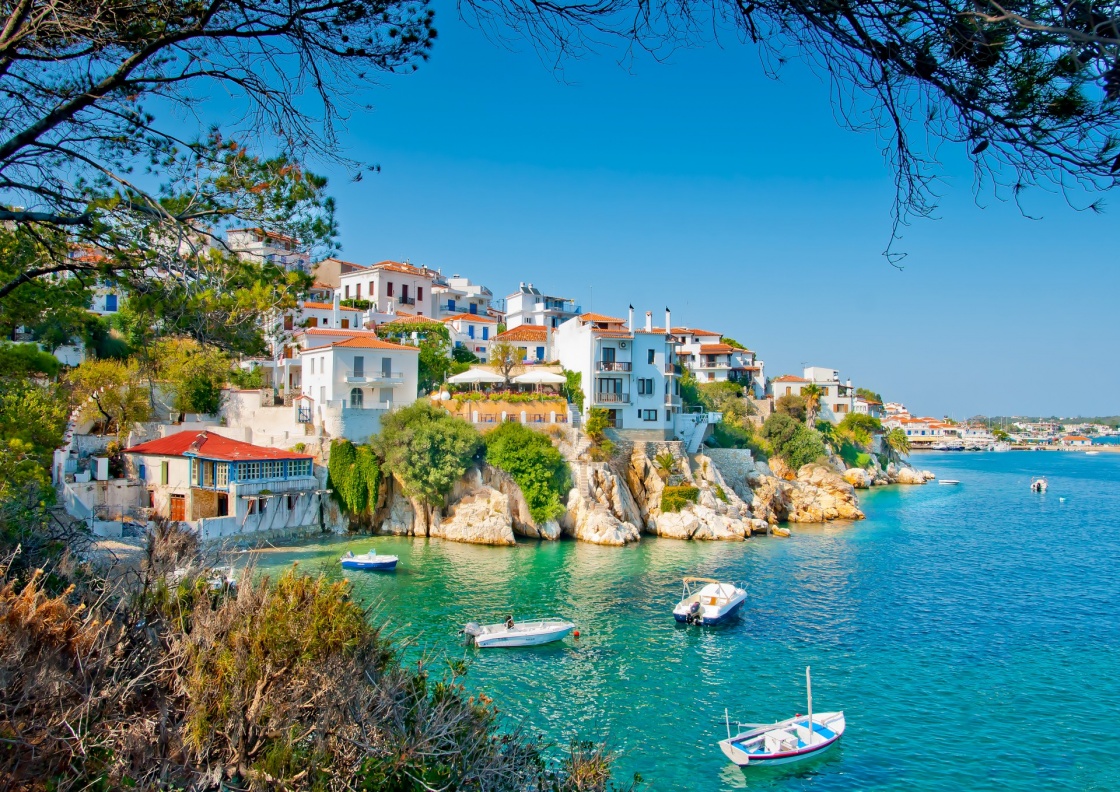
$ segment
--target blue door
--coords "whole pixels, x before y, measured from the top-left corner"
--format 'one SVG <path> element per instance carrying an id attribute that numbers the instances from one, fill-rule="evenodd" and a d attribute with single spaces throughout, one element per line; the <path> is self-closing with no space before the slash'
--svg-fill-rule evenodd
<path id="1" fill-rule="evenodd" d="M 453 313 L 456 309 L 456 304 L 454 299 L 448 299 L 448 311 Z"/>
<path id="2" fill-rule="evenodd" d="M 475 329 L 474 325 L 468 325 L 468 336 L 471 340 L 475 338 Z"/>
<path id="3" fill-rule="evenodd" d="M 543 361 L 545 356 L 544 349 L 543 345 L 536 348 L 536 359 L 539 361 Z"/>
<path id="4" fill-rule="evenodd" d="M 488 340 L 488 332 L 489 328 L 485 326 L 482 329 L 482 340 Z"/>
<path id="5" fill-rule="evenodd" d="M 469 312 L 473 315 L 477 315 L 477 308 L 478 308 L 477 304 L 471 303 L 469 307 Z"/>
<path id="6" fill-rule="evenodd" d="M 113 294 L 107 294 L 105 300 L 106 312 L 114 312 L 118 310 L 117 295 Z"/>

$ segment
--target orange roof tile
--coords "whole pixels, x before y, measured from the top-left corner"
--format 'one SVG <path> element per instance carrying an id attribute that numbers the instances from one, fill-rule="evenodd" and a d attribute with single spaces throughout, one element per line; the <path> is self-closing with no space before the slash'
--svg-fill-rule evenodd
<path id="1" fill-rule="evenodd" d="M 428 278 L 434 278 L 438 273 L 425 267 L 419 267 L 406 263 L 385 260 L 372 265 L 371 269 L 376 269 L 385 270 Z"/>
<path id="2" fill-rule="evenodd" d="M 317 310 L 333 310 L 333 304 L 329 303 L 314 302 L 310 301 L 305 301 L 301 307 L 304 308 L 309 308 Z M 360 309 L 344 306 L 340 306 L 340 310 L 360 313 L 364 311 Z"/>
<path id="3" fill-rule="evenodd" d="M 479 314 L 461 313 L 453 316 L 444 318 L 442 321 L 447 322 L 463 319 L 471 321 L 497 324 L 496 320 Z"/>
<path id="4" fill-rule="evenodd" d="M 775 382 L 802 382 L 806 383 L 810 381 L 809 380 L 793 375 L 783 375 L 772 380 Z"/>
<path id="5" fill-rule="evenodd" d="M 706 355 L 714 355 L 731 354 L 739 351 L 738 348 L 725 344 L 720 343 L 718 344 L 705 344 L 700 346 L 700 353 Z"/>
<path id="6" fill-rule="evenodd" d="M 429 317 L 421 316 L 398 312 L 395 318 L 382 323 L 382 325 L 395 324 L 411 324 L 418 323 L 441 324 L 438 320 L 433 319 Z"/>
<path id="7" fill-rule="evenodd" d="M 624 323 L 625 319 L 588 312 L 579 316 L 579 319 L 587 322 L 610 323 Z"/>
<path id="8" fill-rule="evenodd" d="M 633 335 L 630 331 L 622 329 L 594 329 L 593 332 L 596 336 L 611 338 L 629 338 Z"/>
<path id="9" fill-rule="evenodd" d="M 125 453 L 147 454 L 162 456 L 196 456 L 227 461 L 242 461 L 284 459 L 312 459 L 311 455 L 291 452 L 279 449 L 258 446 L 204 431 L 199 432 L 187 430 L 125 449 Z"/>
<path id="10" fill-rule="evenodd" d="M 387 341 L 377 338 L 366 337 L 355 337 L 329 344 L 333 347 L 358 348 L 364 348 L 394 350 L 405 350 L 419 353 L 418 347 L 403 345 Z"/>
<path id="11" fill-rule="evenodd" d="M 494 341 L 519 342 L 543 342 L 547 340 L 547 331 L 544 326 L 523 324 L 511 329 L 505 331 L 496 335 Z"/>

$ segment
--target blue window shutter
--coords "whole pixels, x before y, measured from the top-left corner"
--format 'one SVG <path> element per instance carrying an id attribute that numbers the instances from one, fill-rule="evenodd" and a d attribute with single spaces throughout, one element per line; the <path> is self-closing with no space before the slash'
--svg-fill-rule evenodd
<path id="1" fill-rule="evenodd" d="M 475 329 L 473 325 L 468 325 L 468 337 L 472 339 L 475 337 Z"/>
<path id="2" fill-rule="evenodd" d="M 538 361 L 543 361 L 545 356 L 544 351 L 544 346 L 540 346 L 536 348 L 536 357 Z"/>
<path id="3" fill-rule="evenodd" d="M 487 327 L 483 327 L 482 332 L 482 340 L 488 340 L 488 332 L 489 328 Z"/>

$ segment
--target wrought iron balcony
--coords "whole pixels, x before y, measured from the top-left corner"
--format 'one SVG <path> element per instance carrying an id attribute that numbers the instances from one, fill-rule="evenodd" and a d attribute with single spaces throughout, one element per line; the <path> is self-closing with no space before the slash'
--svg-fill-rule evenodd
<path id="1" fill-rule="evenodd" d="M 628 361 L 598 361 L 597 367 L 599 371 L 616 372 L 630 372 L 632 369 L 632 363 Z"/>

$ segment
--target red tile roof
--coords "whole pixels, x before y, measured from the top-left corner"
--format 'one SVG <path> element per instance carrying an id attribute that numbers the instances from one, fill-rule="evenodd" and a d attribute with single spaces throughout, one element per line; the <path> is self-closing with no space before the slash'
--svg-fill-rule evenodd
<path id="1" fill-rule="evenodd" d="M 319 310 L 333 310 L 333 304 L 329 303 L 325 303 L 308 301 L 304 301 L 301 307 Z M 340 306 L 340 310 L 361 313 L 364 312 L 360 309 L 344 306 Z"/>
<path id="2" fill-rule="evenodd" d="M 726 344 L 718 343 L 720 344 L 704 344 L 700 346 L 700 353 L 706 355 L 714 355 L 731 354 L 740 351 L 736 348 Z"/>
<path id="3" fill-rule="evenodd" d="M 355 337 L 329 344 L 333 347 L 356 348 L 364 348 L 419 352 L 418 347 L 398 344 L 383 340 L 378 338 L 366 337 Z M 318 351 L 318 349 L 313 350 L 306 350 L 310 352 Z"/>
<path id="4" fill-rule="evenodd" d="M 517 342 L 543 342 L 547 340 L 547 330 L 544 326 L 523 324 L 511 329 L 505 331 L 496 335 L 494 341 Z"/>
<path id="5" fill-rule="evenodd" d="M 125 449 L 125 453 L 130 453 L 163 456 L 196 456 L 226 461 L 244 461 L 290 459 L 313 459 L 311 455 L 258 446 L 207 432 L 183 431 L 169 436 L 144 443 Z"/>
<path id="6" fill-rule="evenodd" d="M 803 382 L 807 383 L 809 380 L 793 375 L 783 375 L 772 380 L 775 382 Z"/>
<path id="7" fill-rule="evenodd" d="M 594 329 L 593 331 L 596 336 L 612 338 L 629 338 L 633 335 L 630 331 L 623 329 Z"/>
<path id="8" fill-rule="evenodd" d="M 466 313 L 461 313 L 453 316 L 445 318 L 441 321 L 448 322 L 464 319 L 475 322 L 492 323 L 498 323 L 495 319 L 483 315 Z"/>
<path id="9" fill-rule="evenodd" d="M 588 312 L 579 316 L 579 319 L 587 322 L 610 323 L 624 323 L 625 319 Z"/>
<path id="10" fill-rule="evenodd" d="M 410 324 L 419 323 L 442 324 L 437 320 L 428 317 L 398 312 L 395 318 L 386 322 L 381 323 L 382 325 L 393 324 Z"/>
<path id="11" fill-rule="evenodd" d="M 386 260 L 373 265 L 370 269 L 386 270 L 426 278 L 434 278 L 438 273 L 425 267 L 419 267 L 405 263 Z"/>

